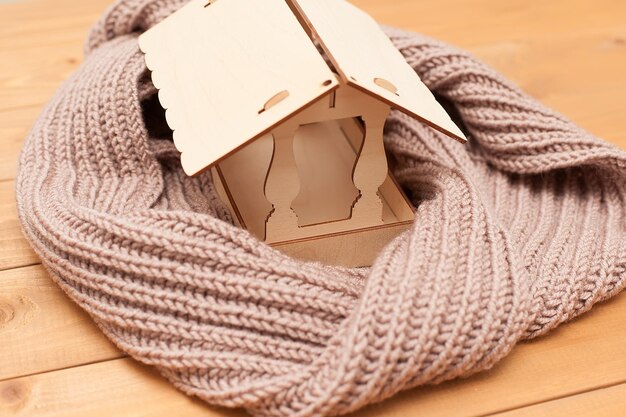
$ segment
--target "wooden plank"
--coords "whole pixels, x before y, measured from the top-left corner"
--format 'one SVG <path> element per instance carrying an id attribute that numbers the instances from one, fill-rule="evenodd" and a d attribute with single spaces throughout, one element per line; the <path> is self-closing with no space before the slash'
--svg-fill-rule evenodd
<path id="1" fill-rule="evenodd" d="M 88 2 L 77 2 L 73 0 L 30 0 L 28 1 L 11 2 L 1 5 L 3 11 L 0 17 L 0 45 L 14 45 L 18 47 L 23 46 L 27 39 L 19 38 L 11 39 L 8 35 L 13 34 L 16 29 L 22 31 L 18 34 L 28 35 L 32 29 L 42 28 L 46 31 L 60 27 L 77 19 L 83 20 L 86 16 L 93 21 L 108 7 L 112 4 L 110 0 L 95 0 Z M 50 36 L 62 36 L 62 30 Z M 68 13 L 69 9 L 73 13 Z"/>
<path id="2" fill-rule="evenodd" d="M 576 33 L 547 37 L 541 39 L 525 38 L 507 42 L 498 40 L 490 44 L 473 47 L 472 52 L 509 77 L 518 82 L 520 87 L 537 99 L 542 100 L 552 95 L 575 92 L 580 93 L 609 90 L 625 86 L 623 74 L 626 70 L 626 62 L 623 58 L 626 51 L 626 24 L 620 28 L 604 30 L 586 34 Z"/>
<path id="3" fill-rule="evenodd" d="M 166 416 L 205 417 L 242 417 L 247 415 L 243 412 L 209 407 L 199 400 L 191 398 L 178 391 L 153 370 L 141 365 L 130 359 L 126 358 L 0 382 L 0 416 L 57 417 L 98 417 L 123 416 L 162 417 Z"/>
<path id="4" fill-rule="evenodd" d="M 625 2 L 603 1 L 596 7 L 589 2 L 577 2 L 564 8 L 553 2 L 513 5 L 493 10 L 488 1 L 480 1 L 470 7 L 464 2 L 449 0 L 444 3 L 428 1 L 418 3 L 403 1 L 381 4 L 368 0 L 355 0 L 355 4 L 363 8 L 381 21 L 434 35 L 471 49 L 478 56 L 505 73 L 531 94 L 568 115 L 584 127 L 610 140 L 623 137 L 623 98 L 620 92 L 625 88 L 623 51 L 626 28 L 622 19 L 615 18 L 624 14 Z M 108 2 L 100 0 L 86 8 L 82 3 L 78 9 L 68 0 L 55 0 L 54 7 L 33 7 L 32 4 L 47 4 L 42 1 L 6 5 L 2 5 L 0 32 L 0 63 L 10 62 L 10 65 L 0 65 L 0 110 L 20 106 L 44 105 L 58 85 L 78 64 L 82 55 L 82 45 L 88 28 Z M 465 15 L 469 8 L 473 9 L 477 20 L 471 24 L 489 27 L 489 31 L 467 30 Z M 597 123 L 588 123 L 585 118 L 586 110 L 603 114 L 603 120 Z M 455 24 L 443 25 L 436 17 L 445 12 Z M 489 25 L 496 18 L 517 23 L 505 25 Z M 47 43 L 41 44 L 39 34 L 46 30 Z M 72 8 L 72 14 L 63 13 L 63 6 Z M 560 24 L 555 26 L 549 22 L 558 16 Z M 596 68 L 602 68 L 602 77 L 595 76 Z M 555 94 L 568 96 L 562 99 L 554 98 Z M 455 21 L 457 14 L 461 20 Z"/>
<path id="5" fill-rule="evenodd" d="M 492 417 L 570 417 L 574 416 L 595 417 L 615 417 L 625 415 L 626 383 L 599 389 L 577 395 L 562 398 L 506 412 L 492 415 Z"/>
<path id="6" fill-rule="evenodd" d="M 376 0 L 351 0 L 352 3 L 366 11 L 381 23 L 395 26 L 432 36 L 450 43 L 469 48 L 499 42 L 508 42 L 524 40 L 536 40 L 536 45 L 554 36 L 571 33 L 585 34 L 607 29 L 624 28 L 624 17 L 626 13 L 626 3 L 620 0 L 605 0 L 591 1 L 587 0 L 555 1 L 545 2 L 539 1 L 509 0 L 505 2 L 494 0 L 474 0 L 470 2 L 462 0 L 425 0 L 417 2 L 413 0 L 398 0 L 383 2 Z M 563 51 L 553 51 L 558 54 Z M 575 45 L 570 46 L 575 49 Z"/>
<path id="7" fill-rule="evenodd" d="M 566 115 L 582 127 L 596 135 L 626 148 L 626 121 L 622 116 L 626 110 L 626 102 L 623 97 L 626 86 L 626 80 L 623 76 L 626 71 L 626 41 L 626 27 L 616 30 L 609 30 L 587 34 L 578 33 L 546 39 L 542 41 L 526 40 L 482 46 L 473 50 L 477 55 L 518 84 L 521 88 L 546 105 Z"/>
<path id="8" fill-rule="evenodd" d="M 13 180 L 16 176 L 18 159 L 24 140 L 41 110 L 38 105 L 29 107 L 18 108 L 0 112 L 0 143 L 2 147 L 2 152 L 0 152 L 0 181 Z"/>
<path id="9" fill-rule="evenodd" d="M 503 3 L 492 0 L 477 0 L 470 2 L 462 0 L 425 0 L 418 2 L 411 0 L 395 0 L 391 2 L 381 2 L 377 0 L 351 0 L 353 4 L 366 11 L 378 21 L 431 35 L 460 45 L 473 46 L 493 43 L 494 39 L 505 41 L 534 38 L 539 39 L 565 33 L 587 33 L 608 28 L 624 27 L 623 17 L 626 13 L 626 4 L 620 0 L 581 0 L 545 2 L 532 2 L 513 0 Z M 34 44 L 33 32 L 46 32 L 52 39 L 72 33 L 56 29 L 71 26 L 79 21 L 91 24 L 112 2 L 108 0 L 95 0 L 88 2 L 77 2 L 73 0 L 31 0 L 0 5 L 0 51 L 8 47 L 20 48 Z M 80 33 L 85 38 L 87 27 Z"/>
<path id="10" fill-rule="evenodd" d="M 15 185 L 13 181 L 2 181 L 0 184 L 0 229 L 3 233 L 0 233 L 0 271 L 12 268 L 38 263 L 39 259 L 32 250 L 23 236 L 17 215 L 16 203 L 15 199 L 14 190 Z"/>
<path id="11" fill-rule="evenodd" d="M 207 4 L 206 0 L 193 1 L 139 37 L 139 45 L 144 53 L 147 66 L 152 72 L 152 81 L 159 90 L 159 99 L 166 111 L 167 122 L 174 132 L 174 141 L 181 154 L 182 167 L 188 175 L 194 175 L 255 139 L 268 132 L 294 113 L 309 105 L 338 86 L 338 81 L 287 5 L 284 0 L 266 0 L 262 2 L 250 2 L 246 0 L 232 0 Z"/>
<path id="12" fill-rule="evenodd" d="M 0 380 L 119 357 L 123 355 L 103 336 L 84 311 L 70 301 L 60 289 L 55 285 L 41 266 L 33 266 L 0 272 L 0 352 Z"/>
<path id="13" fill-rule="evenodd" d="M 83 56 L 83 47 L 88 29 L 97 19 L 101 11 L 110 4 L 110 0 L 95 0 L 91 2 L 77 2 L 70 0 L 43 1 L 39 0 L 1 5 L 0 22 L 0 109 L 12 109 L 25 106 L 42 105 L 47 102 L 60 83 L 76 68 Z"/>

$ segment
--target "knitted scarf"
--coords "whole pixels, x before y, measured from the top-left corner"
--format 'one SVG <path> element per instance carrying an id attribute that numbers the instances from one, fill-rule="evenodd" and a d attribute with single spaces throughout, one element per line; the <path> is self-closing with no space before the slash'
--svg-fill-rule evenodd
<path id="1" fill-rule="evenodd" d="M 624 289 L 626 276 L 626 153 L 576 127 L 572 122 L 537 103 L 495 72 L 466 53 L 425 37 L 387 28 L 387 33 L 422 79 L 454 111 L 469 136 L 469 144 L 462 146 L 405 115 L 393 112 L 386 125 L 385 146 L 395 161 L 393 172 L 417 208 L 413 227 L 387 245 L 370 268 L 352 269 L 295 261 L 236 227 L 215 192 L 209 174 L 193 178 L 184 175 L 137 43 L 137 35 L 180 7 L 184 0 L 121 0 L 112 6 L 90 33 L 84 63 L 59 90 L 29 133 L 21 156 L 17 187 L 19 213 L 25 234 L 57 284 L 92 317 L 96 324 L 118 347 L 143 363 L 153 365 L 179 389 L 213 404 L 244 408 L 257 416 L 303 416 L 344 414 L 412 387 L 439 382 L 485 370 L 503 358 L 518 341 L 543 334 Z"/>

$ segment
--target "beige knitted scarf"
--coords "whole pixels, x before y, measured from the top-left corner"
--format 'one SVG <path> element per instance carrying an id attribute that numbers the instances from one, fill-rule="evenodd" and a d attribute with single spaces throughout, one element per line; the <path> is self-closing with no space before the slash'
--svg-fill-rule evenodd
<path id="1" fill-rule="evenodd" d="M 344 414 L 412 387 L 463 377 L 495 365 L 518 341 L 541 335 L 624 289 L 626 276 L 626 153 L 584 132 L 568 120 L 534 101 L 492 70 L 464 52 L 421 36 L 387 29 L 394 42 L 427 85 L 455 111 L 469 135 L 469 145 L 462 146 L 402 114 L 392 113 L 386 127 L 385 146 L 396 162 L 394 172 L 417 208 L 413 228 L 386 246 L 370 269 L 349 269 L 299 262 L 278 252 L 231 224 L 231 219 L 216 196 L 209 175 L 191 179 L 183 173 L 137 44 L 137 35 L 185 3 L 181 0 L 121 0 L 110 8 L 90 33 L 85 62 L 57 93 L 30 133 L 21 156 L 17 187 L 19 211 L 25 234 L 54 279 L 116 345 L 139 361 L 153 365 L 179 389 L 214 404 L 247 409 L 261 416 L 304 416 Z"/>

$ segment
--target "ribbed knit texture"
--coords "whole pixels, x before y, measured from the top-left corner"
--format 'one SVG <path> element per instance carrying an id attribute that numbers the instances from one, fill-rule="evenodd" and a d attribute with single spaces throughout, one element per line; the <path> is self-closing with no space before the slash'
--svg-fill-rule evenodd
<path id="1" fill-rule="evenodd" d="M 465 147 L 401 114 L 393 112 L 386 127 L 385 145 L 396 161 L 394 172 L 417 208 L 414 226 L 387 246 L 370 269 L 346 269 L 296 261 L 271 248 L 235 226 L 214 191 L 209 176 L 185 177 L 164 122 L 137 43 L 137 35 L 185 3 L 177 0 L 120 0 L 108 11 L 90 34 L 85 63 L 61 88 L 31 131 L 22 153 L 17 186 L 19 213 L 26 236 L 59 286 L 90 315 L 108 337 L 137 360 L 154 366 L 180 389 L 214 404 L 243 408 L 262 416 L 309 416 L 347 413 L 411 387 L 441 382 L 489 368 L 506 355 L 518 341 L 541 335 L 623 289 L 626 276 L 626 155 L 534 101 L 467 53 L 418 35 L 387 29 L 397 47 L 433 91 L 453 105 L 467 130 L 471 142 Z"/>

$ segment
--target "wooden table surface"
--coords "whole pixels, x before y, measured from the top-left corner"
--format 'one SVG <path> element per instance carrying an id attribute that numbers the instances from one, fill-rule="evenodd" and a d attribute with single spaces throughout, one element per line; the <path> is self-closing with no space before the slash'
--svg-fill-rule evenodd
<path id="1" fill-rule="evenodd" d="M 0 6 L 0 221 L 0 416 L 208 416 L 245 415 L 241 412 L 210 408 L 179 393 L 150 369 L 126 357 L 101 335 L 89 318 L 54 285 L 21 235 L 14 200 L 14 182 L 17 156 L 28 129 L 60 83 L 80 64 L 86 31 L 109 2 L 105 0 L 4 0 Z M 622 0 L 393 0 L 357 0 L 353 2 L 384 23 L 424 33 L 468 49 L 498 69 L 537 99 L 557 109 L 596 135 L 626 148 L 626 3 Z M 493 414 L 504 416 L 626 416 L 626 294 L 622 294 L 541 339 L 521 344 L 494 369 L 468 379 L 409 391 L 359 412 L 358 416 L 469 416 Z"/>

